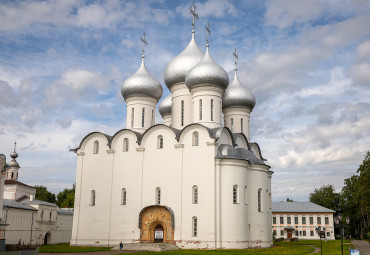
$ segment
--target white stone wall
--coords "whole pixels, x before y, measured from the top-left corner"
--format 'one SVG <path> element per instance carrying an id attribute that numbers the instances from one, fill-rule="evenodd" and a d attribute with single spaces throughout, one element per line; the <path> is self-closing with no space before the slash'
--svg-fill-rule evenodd
<path id="1" fill-rule="evenodd" d="M 228 107 L 223 110 L 224 118 L 224 126 L 229 128 L 233 133 L 243 133 L 250 141 L 250 114 L 251 110 L 245 107 Z M 240 128 L 242 128 L 241 119 L 243 119 L 243 130 Z"/>
<path id="2" fill-rule="evenodd" d="M 7 199 L 16 200 L 20 198 L 25 196 L 29 197 L 31 195 L 35 195 L 36 191 L 36 188 L 20 184 L 6 184 L 4 190 L 4 198 Z"/>
<path id="3" fill-rule="evenodd" d="M 156 107 L 157 100 L 153 98 L 147 97 L 131 97 L 126 100 L 127 105 L 126 116 L 126 128 L 135 131 L 142 133 L 151 126 L 155 124 L 155 115 Z M 132 121 L 132 111 L 134 112 L 133 124 Z M 144 112 L 144 124 L 143 121 L 143 109 L 145 109 Z"/>

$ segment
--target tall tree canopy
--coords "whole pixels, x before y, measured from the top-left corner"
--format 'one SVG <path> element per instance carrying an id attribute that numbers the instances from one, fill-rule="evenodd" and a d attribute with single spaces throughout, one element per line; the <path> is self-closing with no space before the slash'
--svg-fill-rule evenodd
<path id="1" fill-rule="evenodd" d="M 57 205 L 61 208 L 73 208 L 74 206 L 75 189 L 75 185 L 73 185 L 72 189 L 65 189 L 57 194 Z"/>
<path id="2" fill-rule="evenodd" d="M 36 190 L 36 193 L 35 198 L 39 200 L 48 202 L 53 203 L 57 202 L 56 201 L 56 199 L 55 194 L 52 193 L 47 190 L 47 187 L 41 185 L 37 185 L 35 186 Z"/>
<path id="3" fill-rule="evenodd" d="M 319 188 L 314 189 L 314 193 L 310 193 L 309 201 L 327 208 L 337 211 L 339 208 L 339 206 L 340 194 L 335 192 L 334 186 L 332 185 L 324 185 Z"/>

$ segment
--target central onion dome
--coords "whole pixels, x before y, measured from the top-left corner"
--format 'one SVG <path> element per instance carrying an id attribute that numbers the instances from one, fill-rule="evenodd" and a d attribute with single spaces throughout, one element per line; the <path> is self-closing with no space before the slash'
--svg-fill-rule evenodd
<path id="1" fill-rule="evenodd" d="M 195 41 L 194 37 L 194 33 L 193 31 L 191 40 L 185 49 L 167 65 L 164 74 L 164 80 L 167 87 L 169 88 L 173 85 L 180 82 L 185 82 L 185 79 L 187 72 L 203 59 L 204 53 L 199 47 Z"/>
<path id="2" fill-rule="evenodd" d="M 130 97 L 137 96 L 143 96 L 155 98 L 158 101 L 162 97 L 163 89 L 161 85 L 158 81 L 154 79 L 147 69 L 144 62 L 144 57 L 143 55 L 141 65 L 137 71 L 131 76 L 125 80 L 121 88 L 121 94 L 125 100 Z"/>
<path id="3" fill-rule="evenodd" d="M 172 112 L 172 95 L 171 93 L 160 102 L 158 108 L 159 112 L 163 118 L 164 115 L 171 114 Z"/>
<path id="4" fill-rule="evenodd" d="M 256 103 L 256 101 L 255 97 L 252 92 L 247 89 L 240 81 L 237 74 L 237 69 L 235 69 L 235 72 L 234 79 L 226 90 L 223 95 L 222 106 L 222 108 L 233 107 L 233 106 L 238 107 L 242 106 L 248 108 L 252 110 L 254 107 Z"/>
<path id="5" fill-rule="evenodd" d="M 228 75 L 224 69 L 215 62 L 212 58 L 209 53 L 209 48 L 207 44 L 207 49 L 205 54 L 201 61 L 188 72 L 185 80 L 186 84 L 189 89 L 199 86 L 206 85 L 211 85 L 220 87 L 226 89 L 229 83 L 229 79 Z"/>

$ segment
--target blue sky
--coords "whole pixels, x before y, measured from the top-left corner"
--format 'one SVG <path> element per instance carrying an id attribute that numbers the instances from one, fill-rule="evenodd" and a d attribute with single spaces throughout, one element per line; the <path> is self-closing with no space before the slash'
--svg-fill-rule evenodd
<path id="1" fill-rule="evenodd" d="M 205 50 L 205 26 L 208 20 L 211 24 L 210 51 L 214 59 L 233 77 L 233 49 L 237 48 L 239 56 L 239 78 L 256 96 L 257 104 L 251 115 L 251 140 L 259 143 L 274 173 L 272 181 L 274 201 L 284 200 L 288 197 L 298 201 L 307 201 L 310 192 L 322 185 L 331 184 L 339 191 L 343 185 L 343 180 L 354 174 L 370 145 L 370 2 L 366 0 L 292 0 L 258 1 L 207 0 L 196 2 L 199 19 L 196 23 L 196 42 Z M 70 188 L 75 181 L 76 156 L 68 149 L 75 148 L 87 133 L 97 130 L 111 135 L 125 126 L 126 104 L 119 93 L 122 82 L 136 71 L 141 62 L 141 49 L 140 38 L 145 31 L 148 44 L 146 51 L 146 66 L 151 73 L 164 87 L 164 98 L 169 92 L 163 81 L 163 72 L 169 61 L 182 51 L 190 40 L 192 27 L 192 16 L 188 13 L 191 2 L 166 0 L 124 1 L 45 0 L 41 1 L 0 1 L 0 153 L 6 154 L 8 159 L 15 140 L 18 144 L 20 171 L 20 181 L 33 185 L 44 185 L 56 193 L 65 188 Z M 158 112 L 156 121 L 163 122 Z"/>

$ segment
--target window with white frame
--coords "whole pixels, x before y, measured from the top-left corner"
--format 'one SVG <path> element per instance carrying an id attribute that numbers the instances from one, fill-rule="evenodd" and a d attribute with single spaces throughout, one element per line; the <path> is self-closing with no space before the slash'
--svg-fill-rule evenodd
<path id="1" fill-rule="evenodd" d="M 161 203 L 161 190 L 158 186 L 156 189 L 155 198 L 155 204 L 160 205 Z"/>
<path id="2" fill-rule="evenodd" d="M 313 221 L 313 217 L 309 217 L 310 224 L 313 225 L 314 224 Z"/>
<path id="3" fill-rule="evenodd" d="M 98 154 L 99 152 L 99 141 L 94 141 L 93 152 L 93 154 Z"/>
<path id="4" fill-rule="evenodd" d="M 287 219 L 287 224 L 291 224 L 291 217 L 288 216 Z"/>
<path id="5" fill-rule="evenodd" d="M 295 217 L 295 224 L 298 224 L 298 217 Z"/>
<path id="6" fill-rule="evenodd" d="M 317 217 L 317 224 L 320 225 L 321 223 L 321 217 Z"/>
<path id="7" fill-rule="evenodd" d="M 192 195 L 193 199 L 192 200 L 193 204 L 198 204 L 198 186 L 196 185 L 194 185 L 192 189 L 192 193 L 193 197 Z"/>
<path id="8" fill-rule="evenodd" d="M 329 217 L 325 217 L 325 224 L 328 225 L 329 223 Z"/>
<path id="9" fill-rule="evenodd" d="M 127 195 L 126 188 L 123 188 L 121 192 L 121 205 L 126 205 L 127 199 Z"/>
<path id="10" fill-rule="evenodd" d="M 281 236 L 284 236 L 284 230 L 281 230 L 280 233 Z"/>
<path id="11" fill-rule="evenodd" d="M 97 191 L 93 190 L 91 192 L 90 204 L 91 206 L 95 206 L 96 200 L 96 192 Z"/>
<path id="12" fill-rule="evenodd" d="M 202 99 L 200 99 L 199 102 L 199 120 L 202 120 Z"/>
<path id="13" fill-rule="evenodd" d="M 128 138 L 124 138 L 123 143 L 123 152 L 127 152 L 129 149 L 129 142 Z"/>
<path id="14" fill-rule="evenodd" d="M 163 147 L 163 135 L 162 137 L 161 135 L 157 137 L 157 147 L 158 149 L 162 149 Z"/>
<path id="15" fill-rule="evenodd" d="M 193 237 L 197 237 L 197 232 L 198 224 L 197 217 L 195 216 L 193 217 L 192 218 L 192 235 Z"/>
<path id="16" fill-rule="evenodd" d="M 238 185 L 234 185 L 233 188 L 233 202 L 234 204 L 238 204 L 239 202 L 239 189 Z"/>
<path id="17" fill-rule="evenodd" d="M 284 223 L 284 217 L 280 217 L 280 224 L 283 225 Z"/>
<path id="18" fill-rule="evenodd" d="M 273 217 L 273 224 L 276 224 L 276 217 Z"/>
<path id="19" fill-rule="evenodd" d="M 145 115 L 145 108 L 142 108 L 142 127 L 144 127 Z"/>
<path id="20" fill-rule="evenodd" d="M 199 146 L 199 133 L 197 132 L 193 132 L 192 141 L 192 145 L 195 146 Z"/>
<path id="21" fill-rule="evenodd" d="M 302 224 L 306 224 L 306 217 L 302 217 Z"/>

